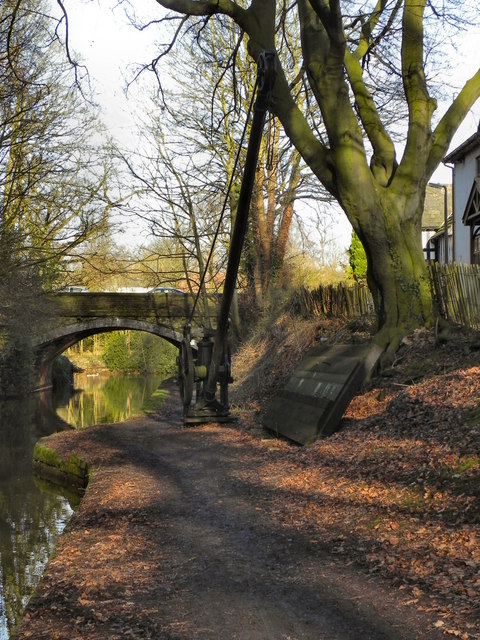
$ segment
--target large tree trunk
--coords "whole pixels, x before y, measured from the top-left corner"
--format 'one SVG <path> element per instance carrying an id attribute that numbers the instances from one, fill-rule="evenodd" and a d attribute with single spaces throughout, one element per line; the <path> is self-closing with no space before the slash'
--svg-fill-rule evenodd
<path id="1" fill-rule="evenodd" d="M 396 210 L 395 204 L 391 199 L 376 211 L 361 215 L 362 222 L 355 221 L 354 227 L 366 250 L 368 265 L 367 275 L 369 287 L 373 295 L 376 315 L 378 332 L 375 340 L 390 354 L 396 350 L 402 338 L 417 327 L 433 325 L 434 319 L 434 308 L 428 272 L 421 243 L 421 214 L 423 198 L 417 194 L 413 196 L 410 207 L 398 197 L 400 210 Z M 411 216 L 406 216 L 405 211 L 415 211 Z M 364 224 L 365 218 L 371 221 Z"/>

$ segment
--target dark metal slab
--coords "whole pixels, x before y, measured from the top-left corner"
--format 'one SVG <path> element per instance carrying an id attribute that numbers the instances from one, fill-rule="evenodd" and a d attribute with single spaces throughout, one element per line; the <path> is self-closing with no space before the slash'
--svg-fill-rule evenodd
<path id="1" fill-rule="evenodd" d="M 354 396 L 380 356 L 382 350 L 376 345 L 337 345 L 330 346 L 316 346 L 310 349 L 282 391 L 273 399 L 266 412 L 263 423 L 266 428 L 295 442 L 302 444 L 308 444 L 319 438 L 330 435 L 337 430 L 339 421 Z"/>

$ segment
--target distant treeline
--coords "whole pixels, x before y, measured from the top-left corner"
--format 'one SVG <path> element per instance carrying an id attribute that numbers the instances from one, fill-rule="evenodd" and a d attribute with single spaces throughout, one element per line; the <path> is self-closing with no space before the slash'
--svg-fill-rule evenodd
<path id="1" fill-rule="evenodd" d="M 72 347 L 67 353 L 75 361 L 75 355 L 84 357 L 88 354 L 98 357 L 109 370 L 136 373 L 154 373 L 169 374 L 176 371 L 176 361 L 177 349 L 171 344 L 155 335 L 145 332 L 126 330 L 121 330 L 92 336 L 81 341 Z"/>

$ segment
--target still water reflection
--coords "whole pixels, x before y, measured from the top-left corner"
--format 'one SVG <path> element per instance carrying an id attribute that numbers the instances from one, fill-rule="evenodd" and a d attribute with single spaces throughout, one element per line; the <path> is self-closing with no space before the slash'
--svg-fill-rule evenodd
<path id="1" fill-rule="evenodd" d="M 64 396 L 53 398 L 57 416 L 52 409 L 51 396 L 41 395 L 9 401 L 0 401 L 0 640 L 9 640 L 21 617 L 26 604 L 37 586 L 56 540 L 73 512 L 74 504 L 32 475 L 32 458 L 34 445 L 38 439 L 70 424 L 76 428 L 109 422 L 120 422 L 140 412 L 142 407 L 161 382 L 161 377 L 123 377 L 89 376 L 80 373 L 75 380 L 76 392 L 67 391 Z"/>
<path id="2" fill-rule="evenodd" d="M 35 443 L 41 436 L 48 435 L 42 420 L 39 428 L 36 420 L 39 398 L 32 397 L 0 402 L 0 640 L 6 640 L 10 638 L 28 600 L 35 590 L 58 535 L 63 529 L 73 510 L 67 499 L 47 490 L 47 484 L 42 484 L 42 491 L 32 475 L 32 456 Z"/>
<path id="3" fill-rule="evenodd" d="M 94 375 L 83 374 L 75 374 L 74 386 L 76 391 L 71 397 L 59 399 L 55 401 L 57 414 L 66 422 L 76 428 L 82 428 L 98 424 L 117 422 L 121 422 L 139 413 L 147 400 L 158 387 L 162 380 L 161 376 L 110 376 L 102 374 Z"/>

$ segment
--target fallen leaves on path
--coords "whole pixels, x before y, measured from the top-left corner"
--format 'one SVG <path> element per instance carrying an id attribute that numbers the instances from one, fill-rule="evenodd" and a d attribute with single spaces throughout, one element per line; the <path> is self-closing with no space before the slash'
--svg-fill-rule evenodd
<path id="1" fill-rule="evenodd" d="M 422 330 L 406 339 L 391 370 L 373 380 L 365 390 L 352 401 L 337 433 L 308 447 L 283 451 L 259 469 L 255 484 L 270 491 L 269 498 L 276 504 L 272 511 L 284 527 L 305 531 L 330 552 L 354 563 L 362 570 L 389 580 L 403 598 L 424 610 L 438 614 L 438 629 L 443 637 L 480 638 L 480 368 L 479 335 L 459 328 L 446 345 L 436 345 L 433 332 Z M 251 402 L 257 402 L 257 414 L 261 413 L 262 392 L 259 388 L 259 400 L 252 393 Z M 279 459 L 284 456 L 283 468 L 279 469 Z M 253 418 L 248 427 L 255 432 Z"/>

